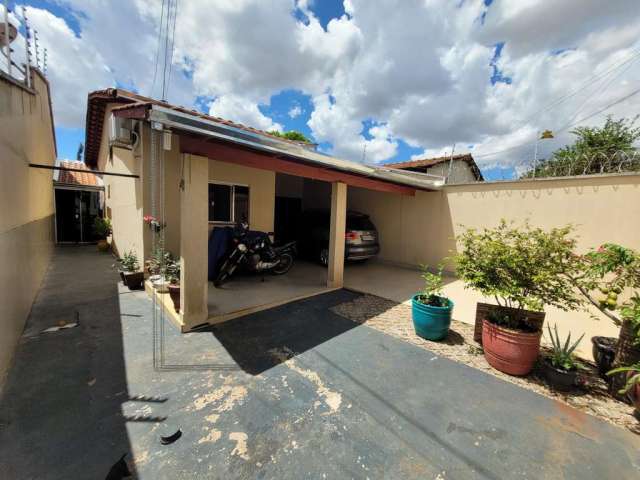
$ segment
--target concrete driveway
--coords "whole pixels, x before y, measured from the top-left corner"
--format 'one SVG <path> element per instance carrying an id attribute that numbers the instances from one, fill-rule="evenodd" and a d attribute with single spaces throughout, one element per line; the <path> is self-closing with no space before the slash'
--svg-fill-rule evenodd
<path id="1" fill-rule="evenodd" d="M 331 306 L 353 299 L 357 294 L 340 290 L 228 322 L 210 331 L 180 335 L 168 324 L 154 336 L 152 303 L 144 292 L 130 292 L 119 287 L 110 256 L 97 254 L 93 248 L 59 249 L 32 312 L 1 400 L 0 421 L 0 478 L 102 479 L 115 461 L 127 452 L 134 476 L 145 479 L 212 478 L 290 478 L 487 479 L 523 478 L 640 479 L 640 441 L 637 436 L 556 402 L 345 319 L 328 311 Z M 40 331 L 62 319 L 80 319 L 79 327 L 46 334 Z M 174 444 L 160 445 L 160 437 L 180 428 L 183 434 Z M 154 339 L 157 347 L 155 358 L 160 367 L 154 369 Z"/>

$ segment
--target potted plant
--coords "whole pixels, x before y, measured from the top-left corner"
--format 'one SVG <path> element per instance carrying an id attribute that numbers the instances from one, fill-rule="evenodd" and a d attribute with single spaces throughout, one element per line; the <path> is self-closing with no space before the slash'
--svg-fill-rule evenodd
<path id="1" fill-rule="evenodd" d="M 176 259 L 171 261 L 167 268 L 167 277 L 169 281 L 168 287 L 169 295 L 173 302 L 174 306 L 176 312 L 179 313 L 180 309 L 180 260 Z"/>
<path id="2" fill-rule="evenodd" d="M 98 239 L 97 247 L 100 252 L 105 252 L 109 250 L 110 246 L 106 238 L 112 233 L 112 228 L 110 220 L 111 219 L 99 217 L 95 217 L 93 225 L 93 233 Z"/>
<path id="3" fill-rule="evenodd" d="M 640 361 L 630 366 L 620 367 L 613 369 L 606 374 L 610 376 L 615 375 L 626 374 L 626 384 L 617 392 L 621 395 L 628 395 L 632 397 L 635 405 L 636 412 L 640 414 Z"/>
<path id="4" fill-rule="evenodd" d="M 640 361 L 640 254 L 634 250 L 615 244 L 607 243 L 581 257 L 583 264 L 581 273 L 574 278 L 575 285 L 588 301 L 620 328 L 619 338 L 593 337 L 594 357 L 601 372 L 606 372 L 612 366 L 630 365 Z M 625 379 L 621 376 L 613 376 L 612 381 L 618 380 L 617 385 L 612 385 L 612 391 L 617 391 Z M 615 344 L 615 355 L 610 355 L 611 344 Z M 620 300 L 627 297 L 626 301 Z"/>
<path id="5" fill-rule="evenodd" d="M 136 290 L 141 289 L 144 281 L 144 272 L 140 271 L 139 263 L 135 252 L 130 251 L 125 253 L 119 261 L 120 267 L 120 273 L 124 284 L 131 290 Z"/>
<path id="6" fill-rule="evenodd" d="M 517 228 L 502 219 L 498 227 L 479 231 L 469 228 L 457 239 L 461 246 L 461 252 L 454 257 L 458 276 L 465 282 L 467 288 L 475 289 L 484 295 L 495 299 L 496 305 L 478 304 L 476 322 L 481 332 L 484 355 L 490 365 L 503 372 L 514 375 L 525 375 L 531 371 L 539 354 L 544 316 L 543 306 L 550 305 L 565 310 L 577 309 L 584 300 L 577 294 L 570 279 L 580 265 L 573 252 L 576 241 L 568 236 L 573 229 L 569 226 L 547 230 L 532 227 L 527 223 Z"/>
<path id="7" fill-rule="evenodd" d="M 149 273 L 150 273 L 149 280 L 157 291 L 161 293 L 166 293 L 168 284 L 167 273 L 167 268 L 173 262 L 171 253 L 164 249 L 164 244 L 161 239 L 154 248 L 151 254 L 151 257 L 148 263 Z"/>
<path id="8" fill-rule="evenodd" d="M 561 343 L 556 324 L 553 332 L 548 324 L 547 326 L 549 335 L 552 345 L 552 355 L 543 359 L 542 364 L 542 370 L 545 377 L 553 386 L 559 390 L 568 390 L 575 386 L 580 363 L 575 358 L 573 353 L 584 336 L 584 334 L 574 343 L 570 345 L 571 337 L 570 332 L 565 341 Z"/>
<path id="9" fill-rule="evenodd" d="M 425 283 L 423 290 L 412 297 L 412 318 L 415 331 L 417 335 L 423 338 L 436 341 L 443 339 L 447 336 L 451 322 L 452 311 L 455 304 L 450 300 L 442 295 L 442 290 L 443 286 L 442 275 L 443 266 L 439 266 L 437 273 L 430 272 L 426 266 L 422 266 L 423 271 L 421 276 Z"/>

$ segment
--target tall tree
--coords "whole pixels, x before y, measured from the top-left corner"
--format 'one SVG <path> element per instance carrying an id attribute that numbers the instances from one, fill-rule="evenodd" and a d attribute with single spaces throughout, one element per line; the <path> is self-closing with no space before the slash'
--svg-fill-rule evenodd
<path id="1" fill-rule="evenodd" d="M 83 143 L 80 143 L 77 150 L 76 159 L 78 161 L 82 161 L 83 157 L 84 147 Z"/>
<path id="2" fill-rule="evenodd" d="M 275 130 L 267 132 L 272 135 L 276 136 L 290 140 L 295 141 L 307 143 L 312 143 L 304 134 L 298 131 L 292 130 L 285 132 L 281 132 Z"/>
<path id="3" fill-rule="evenodd" d="M 522 178 L 580 175 L 584 174 L 611 173 L 626 171 L 640 171 L 640 153 L 634 145 L 640 138 L 640 127 L 635 126 L 638 116 L 632 119 L 625 119 L 613 120 L 610 115 L 602 127 L 578 127 L 570 132 L 578 137 L 574 144 L 555 150 L 549 159 L 539 161 L 537 167 L 526 172 Z"/>

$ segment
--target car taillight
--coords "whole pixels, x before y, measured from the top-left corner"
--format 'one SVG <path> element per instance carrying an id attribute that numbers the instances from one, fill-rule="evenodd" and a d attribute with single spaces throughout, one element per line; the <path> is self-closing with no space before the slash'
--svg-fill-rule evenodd
<path id="1" fill-rule="evenodd" d="M 359 240 L 359 235 L 357 232 L 347 231 L 345 234 L 345 239 L 347 243 L 352 242 Z"/>

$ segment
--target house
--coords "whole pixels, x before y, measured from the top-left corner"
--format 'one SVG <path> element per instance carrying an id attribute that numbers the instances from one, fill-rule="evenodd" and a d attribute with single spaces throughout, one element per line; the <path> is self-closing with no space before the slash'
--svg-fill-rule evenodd
<path id="1" fill-rule="evenodd" d="M 136 251 L 140 260 L 149 258 L 157 236 L 142 220 L 148 214 L 159 219 L 165 248 L 181 259 L 181 307 L 178 315 L 166 309 L 182 332 L 344 286 L 405 302 L 407 289 L 419 290 L 421 282 L 415 266 L 444 264 L 449 272 L 453 267 L 444 260 L 457 248 L 455 238 L 466 227 L 494 226 L 504 219 L 547 228 L 575 224 L 579 250 L 584 251 L 610 241 L 639 250 L 640 228 L 640 214 L 640 177 L 636 174 L 487 182 L 474 170 L 471 156 L 453 158 L 469 174 L 466 182 L 446 185 L 443 173 L 449 159 L 425 162 L 427 173 L 388 166 L 369 166 L 324 155 L 299 144 L 248 127 L 116 88 L 92 92 L 88 98 L 85 161 L 90 168 L 104 172 L 105 210 L 113 225 L 112 245 L 117 252 Z M 210 229 L 247 219 L 251 229 L 272 232 L 279 223 L 295 223 L 295 215 L 287 216 L 290 210 L 324 208 L 331 209 L 330 258 L 328 268 L 300 261 L 285 276 L 250 280 L 237 279 L 219 290 L 207 281 L 207 245 Z M 378 261 L 358 266 L 343 264 L 346 208 L 368 214 L 379 232 L 380 250 Z M 583 312 L 553 312 L 562 336 L 569 331 L 586 332 L 581 351 L 588 351 L 588 336 L 615 334 L 615 326 L 592 320 Z M 444 292 L 456 300 L 456 319 L 474 323 L 476 302 L 484 300 L 464 289 L 460 281 L 450 277 Z"/>
<path id="2" fill-rule="evenodd" d="M 55 201 L 55 233 L 56 243 L 90 243 L 98 241 L 93 232 L 94 218 L 103 216 L 104 190 L 102 179 L 90 171 L 83 162 L 73 161 L 59 161 L 58 166 L 62 169 L 55 171 L 53 178 Z"/>
<path id="3" fill-rule="evenodd" d="M 431 174 L 445 177 L 447 184 L 467 183 L 484 181 L 482 174 L 470 153 L 445 157 L 427 158 L 414 160 L 405 162 L 384 164 L 388 167 L 404 170 Z"/>
<path id="4" fill-rule="evenodd" d="M 256 307 L 239 301 L 265 296 L 263 306 L 343 286 L 345 224 L 347 207 L 347 187 L 405 196 L 439 189 L 443 183 L 442 177 L 416 174 L 383 167 L 373 167 L 334 158 L 317 152 L 298 142 L 294 142 L 251 128 L 119 89 L 108 89 L 89 93 L 87 115 L 85 161 L 90 168 L 104 171 L 105 211 L 113 226 L 112 245 L 119 254 L 133 250 L 140 259 L 148 259 L 152 251 L 153 235 L 142 219 L 150 214 L 161 223 L 164 248 L 181 258 L 181 312 L 175 320 L 185 331 L 201 324 L 224 320 Z M 285 288 L 272 291 L 265 287 L 240 295 L 215 289 L 207 283 L 207 243 L 211 228 L 246 220 L 252 230 L 274 232 L 278 199 L 298 198 L 300 208 L 331 208 L 331 235 L 328 271 L 316 266 L 296 269 L 298 273 L 308 271 Z M 288 209 L 280 209 L 285 216 Z"/>
<path id="5" fill-rule="evenodd" d="M 32 304 L 50 261 L 54 243 L 54 210 L 52 176 L 53 170 L 46 168 L 31 168 L 29 164 L 38 164 L 47 167 L 54 166 L 56 155 L 56 144 L 48 81 L 38 69 L 32 68 L 29 83 L 0 71 L 0 203 L 0 261 L 2 265 L 0 276 L 0 387 L 29 314 Z"/>

